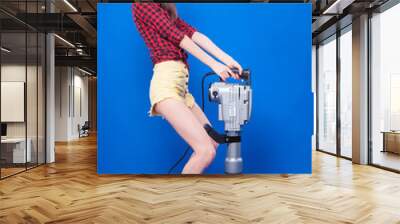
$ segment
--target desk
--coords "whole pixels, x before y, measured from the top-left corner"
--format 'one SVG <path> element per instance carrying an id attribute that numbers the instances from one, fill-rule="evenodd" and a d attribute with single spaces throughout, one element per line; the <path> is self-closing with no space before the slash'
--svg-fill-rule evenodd
<path id="1" fill-rule="evenodd" d="M 1 139 L 2 150 L 1 154 L 2 158 L 6 160 L 6 163 L 20 163 L 31 162 L 31 148 L 32 142 L 30 138 L 26 139 L 28 143 L 25 152 L 25 138 L 8 138 L 4 139 Z"/>
<path id="2" fill-rule="evenodd" d="M 400 154 L 400 131 L 389 131 L 387 132 L 382 132 L 383 134 L 383 151 L 381 152 L 390 152 L 398 154 Z"/>

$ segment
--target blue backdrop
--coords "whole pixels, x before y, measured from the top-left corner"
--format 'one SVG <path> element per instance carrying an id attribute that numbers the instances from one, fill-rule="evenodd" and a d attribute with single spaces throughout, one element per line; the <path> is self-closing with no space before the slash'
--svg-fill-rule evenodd
<path id="1" fill-rule="evenodd" d="M 311 140 L 313 125 L 313 98 L 311 90 L 311 4 L 270 4 L 266 3 L 240 4 L 178 4 L 179 16 L 204 33 L 241 63 L 243 67 L 252 69 L 253 93 L 253 113 L 249 124 L 243 130 L 242 145 L 244 164 L 244 173 L 311 173 Z M 186 145 L 164 119 L 158 118 L 149 118 L 147 114 L 149 107 L 148 90 L 152 72 L 152 66 L 147 49 L 133 22 L 130 4 L 99 4 L 98 11 L 98 174 L 164 174 L 183 152 Z M 210 69 L 191 56 L 189 60 L 191 67 L 190 89 L 200 105 L 201 95 L 201 76 Z M 222 146 L 218 150 L 216 159 L 208 169 L 206 173 L 223 173 L 224 160 L 226 148 Z M 224 127 L 217 119 L 217 108 L 216 104 L 206 103 L 206 112 L 214 125 L 221 131 Z M 175 171 L 181 170 L 186 158 Z"/>

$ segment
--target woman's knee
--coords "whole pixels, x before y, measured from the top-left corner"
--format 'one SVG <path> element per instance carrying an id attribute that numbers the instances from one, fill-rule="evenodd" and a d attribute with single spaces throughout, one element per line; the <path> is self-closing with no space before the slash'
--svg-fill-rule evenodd
<path id="1" fill-rule="evenodd" d="M 203 144 L 196 147 L 194 147 L 198 149 L 194 151 L 196 152 L 195 153 L 202 162 L 204 164 L 207 166 L 213 161 L 216 155 L 216 152 L 214 147 L 212 143 L 205 143 Z"/>
<path id="2" fill-rule="evenodd" d="M 215 149 L 211 148 L 211 149 L 205 151 L 202 156 L 202 159 L 205 165 L 206 166 L 210 165 L 214 159 L 216 155 Z"/>
<path id="3" fill-rule="evenodd" d="M 216 142 L 212 139 L 211 138 L 212 144 L 213 146 L 216 151 L 219 146 L 219 143 Z"/>

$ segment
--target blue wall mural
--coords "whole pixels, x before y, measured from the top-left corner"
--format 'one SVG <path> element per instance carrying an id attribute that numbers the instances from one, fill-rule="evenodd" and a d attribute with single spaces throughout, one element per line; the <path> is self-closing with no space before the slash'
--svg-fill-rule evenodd
<path id="1" fill-rule="evenodd" d="M 311 140 L 313 129 L 313 98 L 311 90 L 311 4 L 270 4 L 266 3 L 238 4 L 228 3 L 222 4 L 186 3 L 177 5 L 180 17 L 206 35 L 241 63 L 243 67 L 250 68 L 252 72 L 253 94 L 253 109 L 251 121 L 243 128 L 242 143 L 242 154 L 244 161 L 244 173 L 311 173 Z M 131 4 L 99 4 L 98 11 L 98 174 L 165 174 L 185 150 L 186 145 L 165 120 L 158 118 L 149 118 L 147 114 L 150 104 L 148 97 L 148 90 L 152 72 L 152 66 L 147 49 L 134 24 L 131 12 Z M 201 76 L 211 70 L 193 57 L 190 57 L 190 90 L 200 106 L 201 100 Z M 218 150 L 216 159 L 206 171 L 207 174 L 223 173 L 226 146 L 221 146 Z M 206 113 L 216 128 L 222 132 L 224 126 L 217 118 L 217 105 L 206 102 Z M 179 172 L 188 158 L 186 158 L 175 171 Z"/>

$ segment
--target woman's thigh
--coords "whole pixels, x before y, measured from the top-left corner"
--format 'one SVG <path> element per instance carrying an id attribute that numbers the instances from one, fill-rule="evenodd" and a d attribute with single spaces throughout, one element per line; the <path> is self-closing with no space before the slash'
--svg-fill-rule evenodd
<path id="1" fill-rule="evenodd" d="M 196 117 L 192 111 L 182 102 L 172 98 L 168 98 L 163 100 L 155 105 L 155 109 L 157 113 L 161 114 L 173 127 L 182 138 L 195 150 L 211 150 L 203 147 L 195 147 L 198 146 L 202 146 L 212 144 L 208 135 L 204 129 L 202 124 Z"/>
<path id="2" fill-rule="evenodd" d="M 197 104 L 198 103 L 194 103 L 194 105 L 191 109 L 192 113 L 194 114 L 197 119 L 202 125 L 203 127 L 206 124 L 210 124 L 211 126 L 210 122 L 204 113 L 201 109 Z"/>

